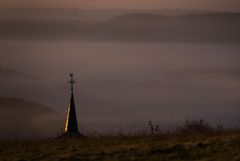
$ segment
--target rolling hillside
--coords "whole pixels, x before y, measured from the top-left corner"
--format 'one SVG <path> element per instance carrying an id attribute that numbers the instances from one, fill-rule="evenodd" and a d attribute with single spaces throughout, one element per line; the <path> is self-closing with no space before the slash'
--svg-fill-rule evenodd
<path id="1" fill-rule="evenodd" d="M 239 153 L 240 147 L 240 138 L 239 131 L 232 132 L 230 131 L 226 131 L 221 133 L 196 134 L 190 135 L 170 135 L 148 136 L 114 136 L 92 137 L 88 139 L 79 139 L 75 138 L 59 139 L 33 140 L 29 141 L 13 142 L 2 141 L 0 145 L 0 160 L 11 161 L 26 161 L 30 160 L 39 161 L 37 160 L 46 161 L 97 161 L 101 160 L 118 161 L 124 161 L 128 160 L 135 161 L 184 161 L 188 160 L 201 161 L 208 161 L 212 160 L 217 161 L 224 161 L 228 160 L 235 161 L 239 161 L 240 157 Z"/>
<path id="2" fill-rule="evenodd" d="M 59 131 L 61 127 L 61 114 L 49 107 L 42 105 L 38 103 L 31 102 L 20 99 L 14 98 L 8 98 L 0 97 L 0 115 L 1 119 L 0 126 L 1 131 L 0 133 L 0 137 L 22 137 L 34 135 L 38 135 L 40 136 L 48 134 L 56 134 L 58 129 Z"/>
<path id="3" fill-rule="evenodd" d="M 2 19 L 0 22 L 0 36 L 2 40 L 10 40 L 14 39 L 21 40 L 41 40 L 64 41 L 72 40 L 77 41 L 106 41 L 129 42 L 182 42 L 205 43 L 240 43 L 239 31 L 240 25 L 240 13 L 222 13 L 200 14 L 183 15 L 179 16 L 170 17 L 159 15 L 139 13 L 137 14 L 130 14 L 118 16 L 109 20 L 103 21 L 88 22 L 84 21 L 56 20 L 26 20 Z"/>

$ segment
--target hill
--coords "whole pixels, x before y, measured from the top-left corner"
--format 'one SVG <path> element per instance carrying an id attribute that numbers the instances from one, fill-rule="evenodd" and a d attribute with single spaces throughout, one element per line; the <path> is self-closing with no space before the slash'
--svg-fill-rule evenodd
<path id="1" fill-rule="evenodd" d="M 191 23 L 195 22 L 210 23 L 214 24 L 215 23 L 221 23 L 230 22 L 234 23 L 234 21 L 239 24 L 240 17 L 240 13 L 216 13 L 196 14 L 191 14 L 175 16 L 170 17 L 166 16 L 146 13 L 137 13 L 135 14 L 129 14 L 117 16 L 111 19 L 110 22 L 114 22 L 123 23 L 123 25 L 129 25 L 126 23 L 135 23 L 139 22 L 143 23 L 140 25 L 148 24 L 146 23 L 151 23 L 156 24 L 163 25 L 167 23 L 173 23 L 173 22 L 181 24 L 182 23 L 187 23 L 185 22 Z"/>
<path id="2" fill-rule="evenodd" d="M 18 71 L 14 69 L 8 68 L 1 66 L 0 67 L 0 81 L 6 79 L 35 79 L 35 77 L 25 73 Z"/>
<path id="3" fill-rule="evenodd" d="M 240 34 L 238 30 L 240 26 L 240 13 L 212 13 L 210 14 L 196 14 L 176 16 L 172 17 L 168 17 L 160 15 L 146 14 L 130 14 L 116 17 L 109 21 L 108 20 L 108 25 L 111 30 L 111 33 L 123 40 L 133 41 L 154 42 L 184 42 L 207 43 L 239 43 L 240 39 L 236 35 Z"/>
<path id="4" fill-rule="evenodd" d="M 26 101 L 21 99 L 0 97 L 0 116 L 1 120 L 0 125 L 1 132 L 0 133 L 0 137 L 23 137 L 31 135 L 41 135 L 37 132 L 41 131 L 41 134 L 46 135 L 44 134 L 49 134 L 53 133 L 56 134 L 57 130 L 59 130 L 61 126 L 59 126 L 59 122 L 61 118 L 61 114 L 51 108 L 44 105 L 42 105 L 38 103 Z"/>
<path id="5" fill-rule="evenodd" d="M 114 22 L 129 23 L 140 22 L 145 23 L 154 22 L 158 22 L 165 18 L 169 18 L 166 16 L 158 15 L 146 13 L 138 13 L 134 14 L 129 14 L 117 16 L 111 19 L 110 21 Z"/>
<path id="6" fill-rule="evenodd" d="M 69 20 L 24 20 L 2 19 L 0 22 L 0 36 L 2 40 L 8 39 L 29 40 L 42 40 L 65 41 L 73 40 L 76 41 L 107 41 L 130 42 L 179 42 L 202 43 L 240 43 L 239 31 L 240 25 L 240 13 L 220 13 L 198 14 L 184 15 L 169 17 L 158 15 L 142 13 L 133 13 L 135 14 L 130 14 L 118 16 L 109 20 L 92 22 L 78 21 L 74 22 Z"/>
<path id="7" fill-rule="evenodd" d="M 114 136 L 91 137 L 88 139 L 79 139 L 75 138 L 59 139 L 36 140 L 15 142 L 1 141 L 0 148 L 0 160 L 11 161 L 26 161 L 30 160 L 53 161 L 88 161 L 105 160 L 124 161 L 128 160 L 135 161 L 184 161 L 188 160 L 203 161 L 207 160 L 222 161 L 230 160 L 233 161 L 238 161 L 240 158 L 239 149 L 240 151 L 240 135 L 239 131 L 223 131 L 225 132 L 209 133 L 201 133 L 188 135 L 186 134 L 179 134 L 153 135 L 120 136 L 122 135 Z"/>
<path id="8" fill-rule="evenodd" d="M 95 21 L 106 20 L 119 15 L 134 13 L 140 13 L 138 12 L 144 13 L 161 14 L 171 16 L 190 14 L 197 13 L 210 13 L 210 11 L 202 10 L 184 10 L 174 9 L 176 10 L 168 9 L 115 9 L 78 9 L 54 8 L 43 8 L 10 8 L 1 8 L 0 13 L 0 19 L 8 18 L 11 19 L 22 19 L 49 20 L 53 20 L 57 19 L 64 20 L 71 20 L 75 19 L 76 11 L 77 13 L 77 19 L 80 21 Z"/>

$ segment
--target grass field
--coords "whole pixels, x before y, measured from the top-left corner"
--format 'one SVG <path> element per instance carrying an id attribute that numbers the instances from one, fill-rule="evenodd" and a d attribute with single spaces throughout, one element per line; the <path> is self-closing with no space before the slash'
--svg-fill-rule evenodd
<path id="1" fill-rule="evenodd" d="M 240 161 L 240 130 L 223 130 L 220 132 L 215 131 L 213 132 L 193 133 L 189 134 L 183 133 L 149 135 L 127 135 L 90 137 L 87 139 L 72 138 L 58 139 L 39 139 L 24 141 L 1 141 L 0 148 L 0 160 L 3 161 L 90 161 L 94 160 L 115 161 L 182 161 L 190 160 L 209 161 Z"/>

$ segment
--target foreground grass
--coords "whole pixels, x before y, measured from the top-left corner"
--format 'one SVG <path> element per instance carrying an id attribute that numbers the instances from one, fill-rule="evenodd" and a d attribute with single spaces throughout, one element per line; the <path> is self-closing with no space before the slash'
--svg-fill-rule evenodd
<path id="1" fill-rule="evenodd" d="M 16 141 L 12 142 L 6 141 L 0 141 L 0 160 L 3 161 L 90 161 L 94 160 L 115 161 L 184 161 L 188 160 L 209 161 L 240 161 L 240 131 L 226 131 L 224 132 L 218 132 L 199 134 L 180 134 L 149 136 L 112 136 L 92 137 L 88 139 L 66 138 L 68 139 L 40 139 L 28 141 Z"/>

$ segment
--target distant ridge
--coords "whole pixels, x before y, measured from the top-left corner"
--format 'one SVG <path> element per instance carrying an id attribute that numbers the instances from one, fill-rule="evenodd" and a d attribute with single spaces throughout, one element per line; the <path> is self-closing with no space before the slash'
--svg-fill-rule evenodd
<path id="1" fill-rule="evenodd" d="M 1 120 L 0 125 L 1 132 L 0 133 L 0 137 L 30 137 L 34 134 L 40 136 L 38 137 L 50 134 L 56 134 L 56 131 L 60 129 L 60 124 L 61 114 L 55 110 L 47 106 L 40 104 L 41 103 L 32 102 L 17 98 L 1 97 L 0 98 L 0 116 Z"/>
<path id="2" fill-rule="evenodd" d="M 156 22 L 157 22 L 163 19 L 163 18 L 167 20 L 176 19 L 187 19 L 192 20 L 190 19 L 200 20 L 204 19 L 205 20 L 209 19 L 216 20 L 236 19 L 240 18 L 240 13 L 210 13 L 192 14 L 187 14 L 174 16 L 170 17 L 168 16 L 164 16 L 160 14 L 139 13 L 133 13 L 135 14 L 128 14 L 117 16 L 111 19 L 110 21 L 114 21 L 114 22 L 119 21 L 123 22 L 126 21 L 140 21 L 145 22 L 153 20 Z"/>
<path id="3" fill-rule="evenodd" d="M 238 36 L 240 33 L 240 13 L 211 13 L 195 14 L 172 16 L 162 16 L 161 14 L 137 13 L 125 14 L 103 21 L 90 22 L 80 21 L 76 23 L 72 23 L 72 21 L 66 21 L 58 20 L 54 21 L 24 20 L 2 20 L 0 23 L 0 40 L 33 40 L 66 41 L 74 40 L 75 41 L 94 41 L 117 42 L 151 42 L 196 43 L 226 43 L 233 44 L 240 43 L 240 37 Z M 11 26 L 16 26 L 13 28 L 9 27 Z"/>
<path id="4" fill-rule="evenodd" d="M 147 21 L 156 20 L 161 20 L 163 18 L 167 18 L 167 16 L 158 15 L 146 13 L 136 13 L 132 14 L 129 14 L 117 16 L 110 20 L 113 21 L 142 21 L 149 20 Z"/>
<path id="5" fill-rule="evenodd" d="M 56 110 L 55 110 L 51 108 L 46 106 L 39 103 L 31 102 L 18 98 L 0 97 L 0 110 L 4 110 L 3 109 L 11 111 L 11 109 L 13 113 L 22 111 L 27 113 L 22 113 L 21 115 L 30 114 L 29 116 L 37 115 L 41 115 L 45 113 L 57 113 Z M 20 113 L 18 114 L 20 115 Z"/>
<path id="6" fill-rule="evenodd" d="M 79 13 L 78 17 L 80 21 L 98 21 L 107 20 L 112 18 L 118 16 L 126 14 L 140 13 L 159 14 L 169 16 L 184 15 L 188 14 L 205 13 L 212 13 L 212 11 L 202 10 L 192 10 L 170 9 L 78 9 Z M 67 8 L 58 9 L 48 8 L 50 9 L 42 8 L 1 8 L 0 13 L 0 19 L 13 19 L 44 20 L 71 20 L 71 22 L 74 18 L 74 10 L 76 9 L 65 9 Z"/>
<path id="7" fill-rule="evenodd" d="M 4 67 L 0 65 L 0 77 L 1 79 L 10 78 L 24 78 L 31 79 L 35 79 L 37 78 L 33 76 L 22 72 L 18 71 L 14 69 Z"/>

